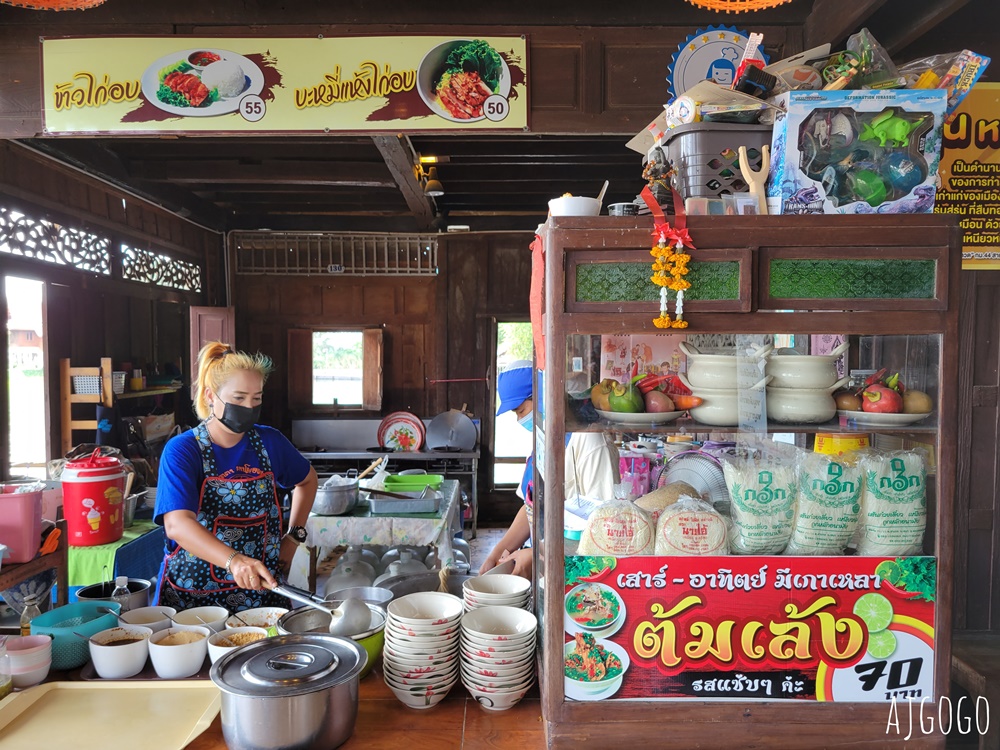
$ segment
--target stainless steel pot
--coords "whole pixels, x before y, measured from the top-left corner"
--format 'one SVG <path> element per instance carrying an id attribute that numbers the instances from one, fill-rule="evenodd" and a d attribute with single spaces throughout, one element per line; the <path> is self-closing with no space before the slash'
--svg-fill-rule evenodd
<path id="1" fill-rule="evenodd" d="M 329 516 L 342 515 L 352 512 L 357 505 L 359 497 L 359 482 L 355 476 L 351 483 L 330 487 L 318 487 L 315 500 L 311 511 L 318 515 Z"/>
<path id="2" fill-rule="evenodd" d="M 130 610 L 149 606 L 149 591 L 152 585 L 149 580 L 136 578 L 128 578 L 128 588 L 130 593 L 127 608 Z M 112 580 L 83 587 L 78 590 L 77 598 L 82 601 L 111 601 L 113 592 L 115 588 L 115 582 Z"/>
<path id="3" fill-rule="evenodd" d="M 210 677 L 222 692 L 221 717 L 224 740 L 229 750 L 329 750 L 339 746 L 352 736 L 357 715 L 359 676 L 368 659 L 365 649 L 354 640 L 315 633 L 295 635 L 284 635 L 262 640 L 234 650 L 220 658 L 211 668 Z"/>

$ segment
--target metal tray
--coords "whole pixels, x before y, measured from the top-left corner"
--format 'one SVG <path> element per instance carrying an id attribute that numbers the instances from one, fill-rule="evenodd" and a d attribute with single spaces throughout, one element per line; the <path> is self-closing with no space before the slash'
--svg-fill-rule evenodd
<path id="1" fill-rule="evenodd" d="M 415 497 L 405 500 L 393 498 L 383 498 L 376 495 L 369 495 L 368 502 L 372 515 L 392 515 L 438 513 L 443 495 L 439 492 L 434 492 L 432 496 L 426 497 Z M 412 493 L 418 495 L 421 493 Z"/>
<path id="2" fill-rule="evenodd" d="M 102 681 L 98 682 L 55 682 L 42 684 L 13 694 L 0 701 L 0 734 L 4 750 L 38 750 L 43 747 L 83 750 L 133 750 L 137 747 L 152 748 L 184 748 L 210 726 L 221 708 L 221 693 L 214 683 L 203 681 L 162 681 L 139 683 L 124 681 Z M 155 741 L 150 734 L 151 728 L 155 730 Z"/>

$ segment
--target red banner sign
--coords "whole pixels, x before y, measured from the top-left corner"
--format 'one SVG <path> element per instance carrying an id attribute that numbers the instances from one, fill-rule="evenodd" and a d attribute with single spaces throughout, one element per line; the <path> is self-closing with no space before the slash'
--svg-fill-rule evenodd
<path id="1" fill-rule="evenodd" d="M 933 698 L 935 559 L 931 557 L 889 558 L 867 557 L 576 557 L 566 557 L 566 589 L 564 601 L 566 697 L 573 700 L 684 698 L 762 700 L 786 699 L 881 702 L 911 698 Z"/>

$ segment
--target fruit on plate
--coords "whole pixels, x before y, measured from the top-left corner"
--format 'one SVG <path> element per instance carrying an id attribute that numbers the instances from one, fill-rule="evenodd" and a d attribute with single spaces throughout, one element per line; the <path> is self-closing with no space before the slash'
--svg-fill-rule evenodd
<path id="1" fill-rule="evenodd" d="M 703 399 L 692 395 L 672 394 L 671 398 L 676 409 L 685 411 L 699 406 L 703 403 Z"/>
<path id="2" fill-rule="evenodd" d="M 616 383 L 612 389 L 609 398 L 609 402 L 611 411 L 624 413 L 640 413 L 644 411 L 645 405 L 643 397 L 636 385 L 632 382 L 627 385 Z"/>
<path id="3" fill-rule="evenodd" d="M 874 384 L 866 386 L 861 395 L 863 411 L 873 413 L 901 413 L 903 406 L 903 398 L 900 393 L 887 385 Z"/>
<path id="4" fill-rule="evenodd" d="M 902 409 L 903 413 L 918 414 L 930 413 L 933 409 L 933 402 L 931 398 L 927 393 L 916 390 L 907 390 L 902 397 Z"/>
<path id="5" fill-rule="evenodd" d="M 862 401 L 860 396 L 850 391 L 840 391 L 834 395 L 838 410 L 849 411 L 862 411 Z"/>
<path id="6" fill-rule="evenodd" d="M 590 396 L 594 408 L 603 411 L 611 411 L 609 399 L 613 387 L 618 384 L 616 380 L 611 378 L 606 378 L 592 387 Z"/>
<path id="7" fill-rule="evenodd" d="M 648 413 L 664 413 L 674 411 L 674 404 L 671 398 L 661 391 L 654 389 L 644 394 L 643 397 L 645 404 L 645 411 Z"/>

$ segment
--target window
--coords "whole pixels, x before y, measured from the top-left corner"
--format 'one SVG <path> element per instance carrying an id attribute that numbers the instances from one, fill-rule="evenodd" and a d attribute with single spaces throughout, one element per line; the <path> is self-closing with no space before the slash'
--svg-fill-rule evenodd
<path id="1" fill-rule="evenodd" d="M 493 481 L 495 487 L 509 487 L 519 484 L 523 476 L 525 460 L 532 450 L 532 434 L 519 425 L 513 412 L 507 412 L 496 417 L 494 427 L 494 458 Z M 495 371 L 499 373 L 515 360 L 532 360 L 533 351 L 531 326 L 529 322 L 497 322 Z M 494 403 L 494 412 L 499 404 L 498 396 Z"/>
<path id="2" fill-rule="evenodd" d="M 360 410 L 380 412 L 382 404 L 382 366 L 383 352 L 382 329 L 376 328 L 331 330 L 290 329 L 288 335 L 288 407 L 300 411 Z"/>
<path id="3" fill-rule="evenodd" d="M 320 331 L 312 334 L 312 371 L 313 375 L 312 404 L 317 405 L 332 405 L 361 407 L 363 400 L 362 388 L 363 376 L 363 331 Z"/>

